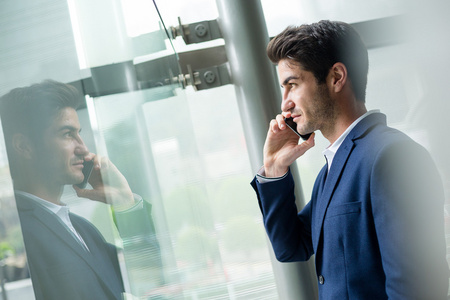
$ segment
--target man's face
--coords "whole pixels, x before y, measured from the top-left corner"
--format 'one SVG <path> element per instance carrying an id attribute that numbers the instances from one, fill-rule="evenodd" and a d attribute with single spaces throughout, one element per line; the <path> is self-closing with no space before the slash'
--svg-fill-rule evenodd
<path id="1" fill-rule="evenodd" d="M 42 170 L 41 174 L 48 177 L 48 180 L 55 184 L 61 185 L 70 184 L 75 184 L 79 183 L 83 180 L 84 176 L 82 172 L 84 158 L 89 152 L 80 136 L 80 123 L 75 109 L 69 107 L 61 109 L 51 124 L 44 133 L 40 142 L 42 142 L 40 146 L 36 147 L 35 157 L 36 167 Z"/>
<path id="2" fill-rule="evenodd" d="M 297 63 L 287 59 L 282 59 L 278 65 L 278 71 L 282 87 L 284 88 L 283 97 L 281 108 L 283 112 L 291 112 L 294 121 L 297 125 L 297 131 L 301 134 L 306 134 L 318 130 L 322 130 L 333 122 L 335 118 L 335 102 L 331 98 L 326 83 L 321 84 L 317 84 L 317 81 L 312 72 L 306 71 Z"/>

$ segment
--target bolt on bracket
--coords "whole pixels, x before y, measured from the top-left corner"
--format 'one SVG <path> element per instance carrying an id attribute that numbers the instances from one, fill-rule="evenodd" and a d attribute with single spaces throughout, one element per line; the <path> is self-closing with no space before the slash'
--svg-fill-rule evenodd
<path id="1" fill-rule="evenodd" d="M 182 24 L 179 16 L 178 21 L 179 25 L 175 27 L 173 26 L 169 27 L 169 31 L 173 40 L 178 36 L 181 36 L 186 44 L 199 43 L 216 39 L 223 38 L 217 20 L 212 20 L 204 21 L 188 24 Z"/>

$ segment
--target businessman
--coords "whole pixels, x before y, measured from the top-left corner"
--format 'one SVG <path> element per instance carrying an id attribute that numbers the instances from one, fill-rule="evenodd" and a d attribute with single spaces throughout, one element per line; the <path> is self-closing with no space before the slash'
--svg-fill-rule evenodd
<path id="1" fill-rule="evenodd" d="M 115 246 L 106 242 L 98 230 L 87 220 L 70 212 L 69 208 L 61 201 L 64 185 L 72 185 L 78 196 L 113 205 L 117 218 L 122 214 L 134 214 L 138 211 L 145 215 L 147 203 L 133 194 L 125 178 L 109 160 L 89 152 L 80 135 L 81 128 L 77 114 L 80 96 L 74 87 L 54 81 L 47 81 L 28 87 L 14 89 L 0 99 L 0 112 L 17 204 L 34 292 L 37 300 L 70 299 L 123 299 L 124 287 Z M 92 188 L 80 188 L 75 186 L 84 180 L 83 162 L 93 161 L 94 165 L 89 181 Z M 139 224 L 146 231 L 154 231 L 152 220 L 147 215 L 148 223 Z M 159 249 L 155 240 L 154 251 L 158 253 Z"/>
<path id="2" fill-rule="evenodd" d="M 436 167 L 427 151 L 404 134 L 386 125 L 386 116 L 377 111 L 367 111 L 365 101 L 368 67 L 368 53 L 357 32 L 349 25 L 342 22 L 321 21 L 313 24 L 287 28 L 268 43 L 267 53 L 270 60 L 277 65 L 283 96 L 280 114 L 270 122 L 263 152 L 264 158 L 263 166 L 251 183 L 258 197 L 266 229 L 277 258 L 280 262 L 307 261 L 314 253 L 320 299 L 447 299 L 448 283 L 448 268 L 445 253 L 443 206 L 444 202 L 443 189 Z M 330 144 L 323 152 L 326 163 L 317 176 L 309 203 L 298 213 L 295 203 L 294 182 L 288 167 L 314 145 L 314 133 L 305 141 L 299 144 L 299 137 L 285 125 L 284 117 L 292 117 L 300 134 L 307 134 L 319 130 Z"/>

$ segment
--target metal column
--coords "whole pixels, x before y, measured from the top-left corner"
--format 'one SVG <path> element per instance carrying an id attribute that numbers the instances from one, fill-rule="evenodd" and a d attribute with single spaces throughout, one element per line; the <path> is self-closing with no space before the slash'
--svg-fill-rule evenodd
<path id="1" fill-rule="evenodd" d="M 263 163 L 262 151 L 270 120 L 280 112 L 281 94 L 275 68 L 268 59 L 265 51 L 269 38 L 261 5 L 260 0 L 216 0 L 219 14 L 219 23 L 225 42 L 225 46 L 231 69 L 232 80 L 235 85 L 238 103 L 252 168 L 256 172 Z M 315 275 L 313 261 L 294 263 L 279 263 L 271 250 L 271 258 L 280 299 L 302 299 L 306 300 L 317 299 L 317 282 Z M 297 170 L 293 169 L 293 173 L 296 178 L 296 193 L 299 209 L 305 205 Z"/>

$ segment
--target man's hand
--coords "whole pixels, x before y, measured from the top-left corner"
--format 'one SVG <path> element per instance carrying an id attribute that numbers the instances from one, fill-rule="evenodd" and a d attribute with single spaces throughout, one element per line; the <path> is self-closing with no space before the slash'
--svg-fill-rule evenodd
<path id="1" fill-rule="evenodd" d="M 75 185 L 73 186 L 78 196 L 105 203 L 109 203 L 113 205 L 116 210 L 122 210 L 131 207 L 134 203 L 134 197 L 127 181 L 123 175 L 109 159 L 105 157 L 101 157 L 91 153 L 84 159 L 88 161 L 93 159 L 94 163 L 94 167 L 88 182 L 92 187 L 92 189 L 80 189 Z"/>
<path id="2" fill-rule="evenodd" d="M 282 176 L 287 172 L 289 167 L 296 159 L 304 154 L 308 150 L 314 146 L 314 140 L 315 134 L 313 133 L 308 140 L 298 145 L 299 140 L 299 136 L 297 135 L 288 128 L 284 120 L 284 116 L 280 114 L 275 119 L 271 120 L 264 147 L 264 161 L 265 177 L 278 177 Z"/>

